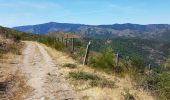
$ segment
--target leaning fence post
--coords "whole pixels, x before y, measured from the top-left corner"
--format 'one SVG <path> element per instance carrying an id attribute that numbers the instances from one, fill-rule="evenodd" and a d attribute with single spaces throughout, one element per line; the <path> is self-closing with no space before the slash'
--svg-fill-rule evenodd
<path id="1" fill-rule="evenodd" d="M 90 40 L 89 43 L 87 45 L 85 54 L 84 58 L 83 65 L 87 65 L 88 61 L 88 56 L 90 48 L 91 42 Z"/>
<path id="2" fill-rule="evenodd" d="M 119 54 L 118 53 L 114 55 L 116 55 L 116 66 L 118 66 L 119 62 Z"/>

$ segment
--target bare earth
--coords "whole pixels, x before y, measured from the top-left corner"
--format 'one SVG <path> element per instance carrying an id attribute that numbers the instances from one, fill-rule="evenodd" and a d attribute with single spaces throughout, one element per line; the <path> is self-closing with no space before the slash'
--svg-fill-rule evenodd
<path id="1" fill-rule="evenodd" d="M 27 42 L 29 41 L 25 42 L 26 46 L 25 50 L 23 52 L 23 65 L 21 69 L 28 79 L 28 85 L 29 85 L 33 88 L 33 92 L 28 96 L 25 97 L 26 100 L 73 100 L 77 99 L 75 92 L 73 91 L 71 87 L 61 75 L 61 74 L 58 70 L 58 69 L 57 65 L 53 62 L 53 60 L 49 55 L 43 46 L 43 45 L 40 44 L 35 42 Z M 55 78 L 52 77 L 55 76 Z"/>

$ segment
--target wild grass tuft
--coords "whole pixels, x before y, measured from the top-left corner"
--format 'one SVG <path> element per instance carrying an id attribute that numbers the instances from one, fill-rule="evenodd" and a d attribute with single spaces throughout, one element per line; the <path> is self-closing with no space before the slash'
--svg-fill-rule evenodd
<path id="1" fill-rule="evenodd" d="M 104 87 L 109 88 L 114 88 L 115 87 L 115 83 L 116 82 L 105 79 L 102 79 L 100 80 L 92 80 L 90 83 L 90 84 L 92 87 L 96 87 L 97 85 L 97 87 L 106 88 Z"/>
<path id="2" fill-rule="evenodd" d="M 0 51 L 0 60 L 3 56 L 3 55 Z"/>
<path id="3" fill-rule="evenodd" d="M 124 100 L 135 100 L 134 96 L 130 93 L 128 89 L 124 89 L 124 93 L 122 93 L 122 94 L 124 98 Z"/>
<path id="4" fill-rule="evenodd" d="M 77 65 L 75 64 L 68 63 L 63 65 L 65 67 L 67 67 L 73 69 L 77 67 Z"/>
<path id="5" fill-rule="evenodd" d="M 108 80 L 104 78 L 98 77 L 97 75 L 85 72 L 70 72 L 69 75 L 70 77 L 76 80 L 78 80 L 89 81 L 89 85 L 92 87 L 98 87 L 105 88 L 103 87 L 110 88 L 114 88 L 115 86 L 115 82 L 110 80 Z"/>
<path id="6" fill-rule="evenodd" d="M 100 78 L 96 75 L 90 73 L 84 72 L 71 72 L 70 71 L 69 76 L 77 80 L 100 80 Z"/>

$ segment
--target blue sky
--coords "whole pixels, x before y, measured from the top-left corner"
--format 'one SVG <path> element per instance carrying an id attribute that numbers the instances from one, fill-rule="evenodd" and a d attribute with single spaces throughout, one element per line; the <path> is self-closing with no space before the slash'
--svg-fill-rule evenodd
<path id="1" fill-rule="evenodd" d="M 170 0 L 0 0 L 0 25 L 10 27 L 24 25 L 30 25 L 44 23 L 54 21 L 52 22 L 69 23 L 77 23 L 94 25 L 103 24 L 125 23 L 147 24 L 170 24 Z"/>

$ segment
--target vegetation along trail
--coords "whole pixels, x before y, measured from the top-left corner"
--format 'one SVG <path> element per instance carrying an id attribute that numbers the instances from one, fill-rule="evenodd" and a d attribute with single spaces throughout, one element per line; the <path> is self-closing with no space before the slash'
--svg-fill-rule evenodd
<path id="1" fill-rule="evenodd" d="M 69 85 L 64 78 L 63 79 L 58 71 L 57 73 L 57 66 L 54 62 L 53 64 L 53 60 L 49 55 L 43 46 L 45 46 L 35 42 L 27 42 L 29 41 L 25 42 L 26 46 L 25 50 L 23 52 L 24 57 L 23 60 L 23 66 L 22 68 L 23 74 L 24 72 L 28 79 L 28 85 L 29 85 L 33 88 L 33 92 L 27 97 L 25 98 L 28 100 L 55 100 L 76 99 L 75 93 L 74 92 L 70 87 Z M 55 71 L 55 75 L 57 78 L 57 80 L 50 80 L 50 83 L 48 79 L 50 75 L 50 74 L 54 69 Z"/>

